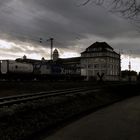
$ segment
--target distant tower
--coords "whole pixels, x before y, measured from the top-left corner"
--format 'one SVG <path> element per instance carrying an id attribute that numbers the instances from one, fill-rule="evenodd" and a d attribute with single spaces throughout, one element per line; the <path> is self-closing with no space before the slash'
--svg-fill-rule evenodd
<path id="1" fill-rule="evenodd" d="M 40 59 L 43 61 L 45 61 L 45 58 L 43 57 Z"/>
<path id="2" fill-rule="evenodd" d="M 56 48 L 53 52 L 53 61 L 57 61 L 59 57 L 59 54 L 57 49 Z"/>
<path id="3" fill-rule="evenodd" d="M 129 65 L 128 66 L 130 72 L 131 70 L 131 62 L 129 60 Z"/>
<path id="4" fill-rule="evenodd" d="M 27 56 L 25 55 L 24 54 L 23 59 L 27 59 Z"/>

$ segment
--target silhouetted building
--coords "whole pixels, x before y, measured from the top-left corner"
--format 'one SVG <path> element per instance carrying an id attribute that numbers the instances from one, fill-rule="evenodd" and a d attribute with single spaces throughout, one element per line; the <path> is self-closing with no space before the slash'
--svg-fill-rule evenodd
<path id="1" fill-rule="evenodd" d="M 121 71 L 121 80 L 124 81 L 137 81 L 137 72 L 135 71 L 123 70 L 125 71 Z"/>
<path id="2" fill-rule="evenodd" d="M 53 52 L 53 61 L 57 61 L 59 57 L 59 54 L 57 49 L 56 48 Z"/>
<path id="3" fill-rule="evenodd" d="M 81 53 L 81 57 L 65 58 L 59 58 L 59 53 L 57 49 L 56 48 L 53 52 L 53 60 L 45 60 L 43 57 L 42 60 L 27 59 L 26 57 L 16 59 L 16 61 L 26 63 L 32 63 L 37 70 L 37 68 L 41 69 L 43 74 L 46 73 L 50 73 L 47 71 L 52 71 L 52 67 L 54 72 L 55 71 L 59 70 L 59 73 L 63 74 L 72 75 L 79 75 L 86 77 L 87 80 L 93 79 L 96 80 L 102 79 L 106 81 L 115 81 L 120 80 L 120 54 L 116 53 L 111 46 L 110 46 L 105 42 L 95 42 L 90 46 L 83 52 Z"/>
<path id="4" fill-rule="evenodd" d="M 85 51 L 81 53 L 81 75 L 87 77 L 87 80 L 91 79 L 90 78 L 98 80 L 100 76 L 103 76 L 103 79 L 107 81 L 115 81 L 120 80 L 120 54 L 116 53 L 113 49 L 113 48 L 109 46 L 106 42 L 95 42 L 95 43 L 88 47 Z"/>
<path id="5" fill-rule="evenodd" d="M 27 56 L 25 55 L 24 54 L 23 59 L 27 59 Z"/>

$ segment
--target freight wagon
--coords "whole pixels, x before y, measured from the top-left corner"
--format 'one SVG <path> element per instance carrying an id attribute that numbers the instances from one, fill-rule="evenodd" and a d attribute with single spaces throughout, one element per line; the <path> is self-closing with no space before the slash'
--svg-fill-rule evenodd
<path id="1" fill-rule="evenodd" d="M 3 80 L 46 80 L 50 81 L 63 80 L 83 80 L 84 78 L 83 76 L 82 78 L 79 72 L 77 73 L 74 68 L 68 67 L 65 66 L 61 64 L 51 63 L 46 63 L 38 62 L 36 63 L 20 62 L 13 60 L 1 60 L 0 63 L 0 79 Z"/>
<path id="2" fill-rule="evenodd" d="M 17 62 L 13 60 L 1 60 L 0 67 L 0 79 L 14 80 L 21 79 L 31 79 L 33 76 L 33 65 L 31 64 Z"/>

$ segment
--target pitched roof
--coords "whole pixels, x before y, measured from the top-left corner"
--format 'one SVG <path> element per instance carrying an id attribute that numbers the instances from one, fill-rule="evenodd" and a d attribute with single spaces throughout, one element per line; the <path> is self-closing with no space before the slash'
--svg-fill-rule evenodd
<path id="1" fill-rule="evenodd" d="M 96 42 L 94 43 L 87 48 L 95 48 L 99 47 L 104 48 L 109 48 L 113 50 L 114 49 L 105 42 Z"/>
<path id="2" fill-rule="evenodd" d="M 112 50 L 113 52 L 113 48 L 105 42 L 96 42 L 94 43 L 87 48 L 86 49 L 84 52 L 81 53 L 90 52 L 88 51 L 94 48 L 102 48 L 102 51 L 104 51 L 108 48 Z"/>

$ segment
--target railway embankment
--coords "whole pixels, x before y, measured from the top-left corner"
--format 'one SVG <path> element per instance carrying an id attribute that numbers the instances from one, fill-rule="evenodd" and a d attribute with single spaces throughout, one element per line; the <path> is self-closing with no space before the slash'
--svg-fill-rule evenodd
<path id="1" fill-rule="evenodd" d="M 0 108 L 0 139 L 3 140 L 18 140 L 37 139 L 40 134 L 43 134 L 43 131 L 48 132 L 48 133 L 55 128 L 67 122 L 74 120 L 79 117 L 81 117 L 102 107 L 104 107 L 111 104 L 116 102 L 133 96 L 140 95 L 140 91 L 139 84 L 126 84 L 124 85 L 119 85 L 105 86 L 105 87 L 101 85 L 100 89 L 96 91 L 78 93 L 76 94 L 72 94 L 57 96 L 52 96 L 48 98 L 43 98 L 38 100 L 26 102 L 24 103 L 16 104 L 9 106 L 4 106 Z"/>

